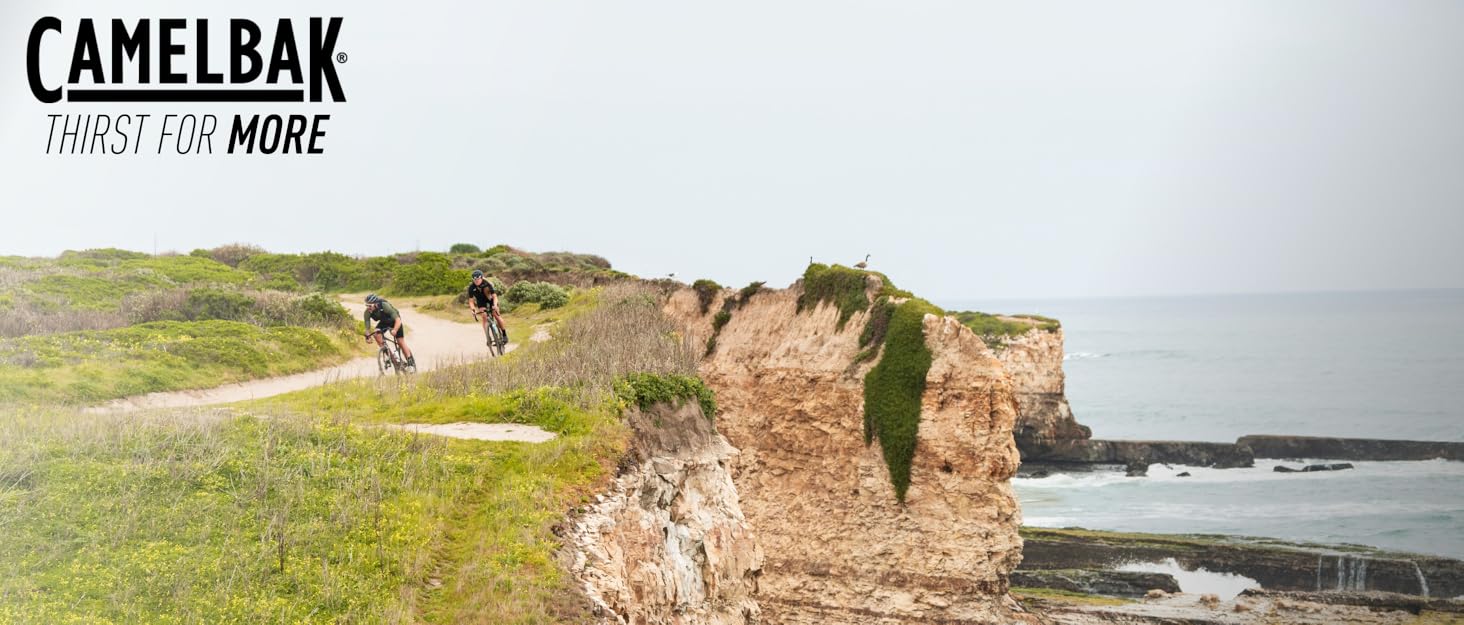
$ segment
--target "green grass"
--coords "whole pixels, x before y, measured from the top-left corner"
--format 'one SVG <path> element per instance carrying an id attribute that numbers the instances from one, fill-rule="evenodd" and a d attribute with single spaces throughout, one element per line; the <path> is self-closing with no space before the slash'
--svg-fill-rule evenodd
<path id="1" fill-rule="evenodd" d="M 1002 316 L 972 311 L 961 311 L 953 314 L 961 323 L 969 328 L 990 347 L 998 349 L 1004 346 L 1007 339 L 1023 335 L 1035 329 L 1044 332 L 1053 332 L 1060 328 L 1060 323 L 1054 319 L 1037 315 L 1020 315 Z"/>
<path id="2" fill-rule="evenodd" d="M 153 392 L 212 387 L 222 384 L 305 371 L 347 359 L 355 343 L 342 334 L 295 326 L 264 327 L 238 322 L 213 320 L 185 322 L 161 321 L 120 328 L 0 339 L 0 403 L 26 402 L 89 403 Z"/>
<path id="3" fill-rule="evenodd" d="M 0 624 L 43 623 L 583 623 L 573 589 L 552 560 L 558 544 L 551 527 L 606 479 L 626 446 L 626 435 L 609 402 L 594 410 L 568 403 L 549 390 L 504 397 L 429 398 L 358 383 L 305 391 L 268 405 L 260 403 L 221 417 L 97 417 L 41 411 L 23 412 L 0 423 L 0 571 Z M 511 419 L 540 425 L 561 435 L 544 444 L 492 443 L 410 435 L 358 423 L 422 415 Z"/>
<path id="4" fill-rule="evenodd" d="M 894 306 L 883 339 L 883 357 L 866 375 L 864 381 L 864 420 L 866 445 L 878 439 L 898 499 L 903 502 L 910 483 L 910 466 L 914 456 L 926 377 L 932 362 L 932 355 L 925 342 L 923 331 L 923 318 L 927 313 L 940 314 L 941 310 L 923 300 L 911 299 Z"/>

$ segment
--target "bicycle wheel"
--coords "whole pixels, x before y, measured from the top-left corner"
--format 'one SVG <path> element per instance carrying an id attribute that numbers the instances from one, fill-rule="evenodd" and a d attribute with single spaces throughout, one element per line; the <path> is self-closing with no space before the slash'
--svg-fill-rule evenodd
<path id="1" fill-rule="evenodd" d="M 388 369 L 392 368 L 392 359 L 387 349 L 383 347 L 378 352 L 378 358 L 377 358 L 379 373 L 381 375 L 385 375 Z"/>
<path id="2" fill-rule="evenodd" d="M 489 348 L 490 356 L 498 356 L 504 353 L 504 341 L 495 321 L 490 320 L 487 331 L 489 335 Z"/>

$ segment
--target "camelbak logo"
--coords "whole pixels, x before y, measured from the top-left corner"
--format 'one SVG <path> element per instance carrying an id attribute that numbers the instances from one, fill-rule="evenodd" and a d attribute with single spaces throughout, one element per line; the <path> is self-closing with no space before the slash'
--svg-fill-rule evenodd
<path id="1" fill-rule="evenodd" d="M 333 102 L 346 101 L 334 64 L 345 61 L 345 55 L 333 51 L 343 18 L 309 18 L 308 43 L 303 55 L 291 19 L 278 19 L 267 47 L 260 26 L 248 19 L 229 19 L 226 35 L 217 36 L 212 42 L 228 42 L 228 69 L 209 67 L 210 28 L 208 19 L 182 19 L 142 19 L 130 28 L 122 19 L 110 19 L 110 42 L 105 57 L 97 39 L 97 26 L 92 19 L 80 19 L 74 30 L 68 74 L 63 82 L 42 76 L 40 54 L 44 38 L 67 35 L 57 17 L 42 17 L 32 27 L 27 45 L 27 72 L 31 91 L 40 102 L 57 103 L 64 97 L 68 102 L 304 102 L 307 84 L 310 102 L 320 102 L 327 89 Z M 78 84 L 119 85 L 131 79 L 127 87 L 77 88 Z M 188 84 L 196 87 L 182 90 L 168 86 Z M 220 85 L 217 89 L 197 86 Z M 191 68 L 185 59 L 192 56 Z"/>

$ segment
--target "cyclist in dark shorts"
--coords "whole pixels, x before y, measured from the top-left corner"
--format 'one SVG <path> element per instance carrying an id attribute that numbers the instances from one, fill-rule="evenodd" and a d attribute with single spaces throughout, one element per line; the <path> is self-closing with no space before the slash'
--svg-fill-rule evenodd
<path id="1" fill-rule="evenodd" d="M 473 270 L 472 275 L 472 280 L 468 287 L 468 305 L 475 315 L 483 313 L 481 321 L 486 335 L 489 313 L 496 322 L 504 343 L 508 342 L 506 327 L 501 318 L 497 301 L 498 294 L 491 282 L 485 278 L 482 270 Z"/>
<path id="2" fill-rule="evenodd" d="M 383 333 L 390 332 L 394 335 L 403 353 L 406 357 L 408 366 L 416 367 L 414 357 L 404 338 L 405 333 L 401 317 L 397 309 L 383 298 L 373 293 L 365 298 L 366 307 L 363 318 L 367 331 L 371 331 L 374 322 L 375 328 L 383 331 Z M 368 340 L 374 337 L 379 347 L 383 345 L 384 339 L 382 335 L 368 334 Z"/>

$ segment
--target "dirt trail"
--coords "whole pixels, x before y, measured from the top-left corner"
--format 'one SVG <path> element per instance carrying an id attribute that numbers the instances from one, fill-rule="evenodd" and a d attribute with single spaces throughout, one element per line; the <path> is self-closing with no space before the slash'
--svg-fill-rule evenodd
<path id="1" fill-rule="evenodd" d="M 90 409 L 94 412 L 127 412 L 146 409 L 188 407 L 225 403 L 268 397 L 346 379 L 379 376 L 374 352 L 371 357 L 359 358 L 337 366 L 298 374 L 226 385 L 209 389 L 155 393 L 118 400 Z M 407 344 L 413 350 L 420 372 L 488 357 L 481 326 L 473 323 L 459 323 L 429 316 L 407 307 L 400 310 L 407 329 Z M 359 324 L 364 306 L 353 301 L 343 303 Z M 509 344 L 508 350 L 513 350 L 517 344 Z"/>

